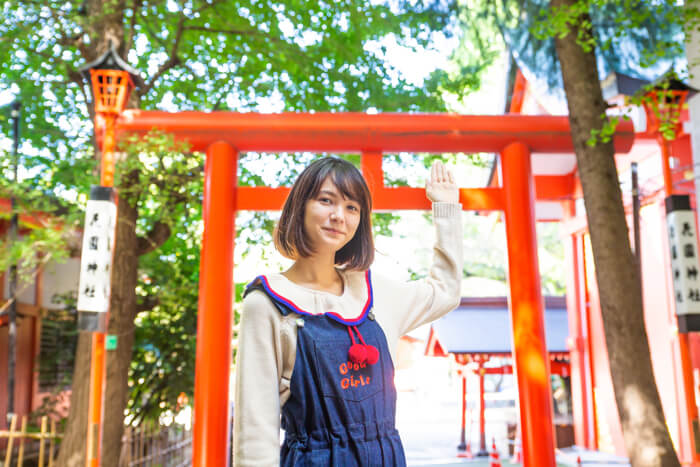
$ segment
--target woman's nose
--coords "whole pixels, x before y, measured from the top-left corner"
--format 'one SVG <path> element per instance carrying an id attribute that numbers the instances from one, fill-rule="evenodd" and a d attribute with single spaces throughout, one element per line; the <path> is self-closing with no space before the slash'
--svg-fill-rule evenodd
<path id="1" fill-rule="evenodd" d="M 338 208 L 334 209 L 331 213 L 331 220 L 338 222 L 342 221 L 343 219 L 343 215 L 342 208 Z"/>

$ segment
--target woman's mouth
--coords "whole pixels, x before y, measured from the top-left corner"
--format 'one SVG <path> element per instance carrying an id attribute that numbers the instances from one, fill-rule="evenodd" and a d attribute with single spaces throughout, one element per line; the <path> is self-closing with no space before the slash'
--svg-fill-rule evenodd
<path id="1" fill-rule="evenodd" d="M 322 229 L 332 234 L 337 235 L 341 235 L 344 233 L 342 232 L 331 228 L 323 227 Z"/>

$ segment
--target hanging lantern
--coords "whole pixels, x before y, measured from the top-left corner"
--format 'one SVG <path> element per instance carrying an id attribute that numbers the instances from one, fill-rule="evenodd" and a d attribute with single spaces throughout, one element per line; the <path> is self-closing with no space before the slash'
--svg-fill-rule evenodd
<path id="1" fill-rule="evenodd" d="M 116 139 L 116 121 L 119 115 L 126 107 L 130 95 L 135 86 L 142 87 L 143 82 L 137 71 L 122 59 L 117 52 L 116 46 L 113 42 L 107 51 L 94 61 L 85 65 L 80 71 L 84 78 L 89 80 L 92 86 L 96 124 L 96 128 L 100 128 L 99 121 L 104 123 L 103 130 L 101 164 L 101 186 L 112 186 L 114 182 Z"/>
<path id="2" fill-rule="evenodd" d="M 90 73 L 94 98 L 95 113 L 115 114 L 119 114 L 126 106 L 130 94 L 134 87 L 134 84 L 130 76 L 129 72 L 121 70 L 105 69 L 91 69 Z"/>
<path id="3" fill-rule="evenodd" d="M 111 43 L 109 49 L 94 61 L 86 64 L 79 69 L 84 79 L 89 80 L 92 86 L 95 110 L 96 114 L 106 114 L 117 115 L 125 109 L 131 91 L 136 87 L 144 87 L 143 80 L 136 69 L 132 67 L 120 57 L 115 43 Z"/>
<path id="4" fill-rule="evenodd" d="M 645 86 L 651 86 L 650 90 L 645 93 L 642 105 L 643 111 L 646 118 L 646 135 L 656 135 L 670 139 L 674 139 L 682 131 L 681 122 L 682 115 L 687 99 L 695 95 L 698 91 L 678 79 L 673 71 L 669 71 L 653 82 L 636 78 L 616 72 L 610 73 L 601 83 L 604 98 L 609 107 L 624 107 L 628 102 L 627 98 L 638 95 Z"/>
<path id="5" fill-rule="evenodd" d="M 647 120 L 647 133 L 652 134 L 661 131 L 672 131 L 674 138 L 678 134 L 681 120 L 681 113 L 688 95 L 688 90 L 668 89 L 656 89 L 646 94 L 647 95 L 643 105 Z"/>

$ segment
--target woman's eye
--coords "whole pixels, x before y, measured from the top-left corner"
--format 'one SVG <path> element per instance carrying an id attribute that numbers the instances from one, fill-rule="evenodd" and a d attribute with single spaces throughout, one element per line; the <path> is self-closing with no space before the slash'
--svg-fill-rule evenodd
<path id="1" fill-rule="evenodd" d="M 323 197 L 318 200 L 322 203 L 329 203 L 332 201 L 329 198 Z"/>
<path id="2" fill-rule="evenodd" d="M 353 205 L 349 205 L 348 208 L 349 210 L 354 211 L 359 211 L 359 208 L 358 207 Z"/>

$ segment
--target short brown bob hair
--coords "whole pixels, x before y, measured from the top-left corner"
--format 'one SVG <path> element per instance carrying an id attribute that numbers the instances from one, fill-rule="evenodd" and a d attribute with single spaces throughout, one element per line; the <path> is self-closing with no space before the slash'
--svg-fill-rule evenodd
<path id="1" fill-rule="evenodd" d="M 374 260 L 374 247 L 371 220 L 372 201 L 368 187 L 360 171 L 351 163 L 336 157 L 325 157 L 316 160 L 306 167 L 296 180 L 286 200 L 278 223 L 273 236 L 275 245 L 282 255 L 293 260 L 299 257 L 309 257 L 315 252 L 304 230 L 304 218 L 306 202 L 317 196 L 324 181 L 329 177 L 342 194 L 360 205 L 360 222 L 353 238 L 342 248 L 336 252 L 334 264 L 355 270 L 367 270 Z"/>

